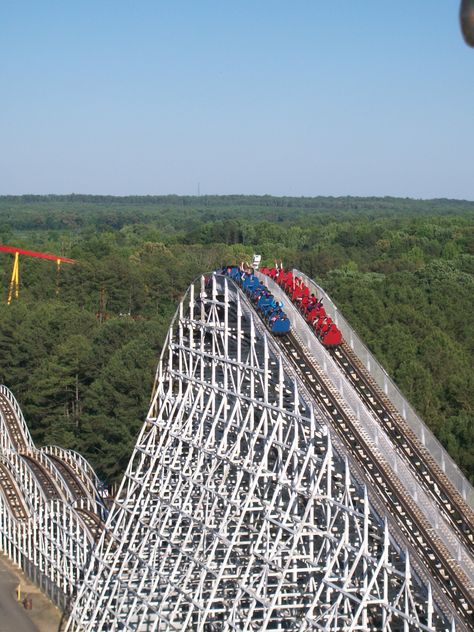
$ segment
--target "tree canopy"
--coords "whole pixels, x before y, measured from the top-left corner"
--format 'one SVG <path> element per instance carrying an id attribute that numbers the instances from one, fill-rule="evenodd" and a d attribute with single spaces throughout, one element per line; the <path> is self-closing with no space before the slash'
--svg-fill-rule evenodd
<path id="1" fill-rule="evenodd" d="M 6 306 L 12 256 L 0 252 L 1 303 L 0 308 L 0 381 L 10 387 L 20 401 L 35 440 L 40 444 L 55 443 L 76 449 L 89 458 L 104 479 L 114 482 L 124 469 L 148 407 L 155 367 L 171 317 L 185 289 L 198 274 L 262 253 L 263 264 L 282 259 L 286 267 L 295 266 L 317 280 L 328 291 L 347 318 L 468 476 L 474 481 L 473 375 L 474 203 L 450 200 L 416 200 L 389 198 L 275 198 L 268 196 L 128 197 L 72 196 L 0 196 L 0 243 L 57 253 L 79 260 L 76 266 L 62 266 L 58 289 L 54 262 L 21 258 L 21 298 Z"/>

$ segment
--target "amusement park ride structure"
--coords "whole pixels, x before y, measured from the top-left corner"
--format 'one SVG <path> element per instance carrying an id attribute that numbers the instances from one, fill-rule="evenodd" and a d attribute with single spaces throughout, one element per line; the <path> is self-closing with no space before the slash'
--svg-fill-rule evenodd
<path id="1" fill-rule="evenodd" d="M 474 490 L 361 343 L 327 296 L 309 278 L 304 280 L 319 295 L 344 334 L 345 344 L 336 353 L 324 348 L 277 283 L 260 275 L 277 299 L 283 301 L 292 325 L 288 337 L 275 338 L 261 319 L 247 293 L 229 277 L 214 273 L 195 280 L 179 305 L 158 362 L 150 408 L 118 492 L 107 515 L 93 470 L 81 456 L 58 448 L 35 449 L 16 400 L 4 386 L 0 390 L 0 549 L 43 586 L 61 608 L 70 610 L 67 632 L 144 632 L 180 630 L 204 632 L 302 631 L 467 632 L 472 629 L 474 598 Z"/>
<path id="2" fill-rule="evenodd" d="M 28 250 L 12 246 L 0 245 L 0 252 L 6 252 L 14 255 L 14 260 L 8 295 L 7 303 L 11 305 L 13 298 L 18 299 L 19 297 L 20 282 L 19 267 L 19 259 L 20 255 L 54 261 L 56 262 L 57 277 L 56 292 L 59 293 L 59 273 L 61 264 L 64 263 L 74 264 L 78 262 L 73 259 L 62 256 L 46 253 Z"/>

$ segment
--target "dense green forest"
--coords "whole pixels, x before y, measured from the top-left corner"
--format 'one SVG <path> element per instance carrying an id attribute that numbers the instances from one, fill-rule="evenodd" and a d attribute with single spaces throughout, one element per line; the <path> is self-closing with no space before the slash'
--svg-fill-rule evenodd
<path id="1" fill-rule="evenodd" d="M 0 243 L 51 252 L 75 258 L 78 265 L 62 265 L 57 295 L 55 262 L 21 258 L 21 298 L 7 307 L 6 301 L 13 256 L 0 252 L 1 303 L 0 308 L 0 381 L 10 387 L 19 401 L 36 442 L 74 448 L 86 456 L 106 481 L 115 482 L 127 464 L 136 435 L 147 412 L 155 368 L 164 337 L 180 296 L 196 275 L 227 263 L 250 258 L 254 252 L 261 252 L 264 264 L 281 258 L 287 267 L 295 266 L 319 281 L 465 472 L 474 481 L 473 373 L 474 203 L 451 200 L 419 200 L 388 198 L 284 198 L 244 196 L 164 197 L 38 196 L 0 197 Z M 107 318 L 97 318 L 102 294 Z"/>

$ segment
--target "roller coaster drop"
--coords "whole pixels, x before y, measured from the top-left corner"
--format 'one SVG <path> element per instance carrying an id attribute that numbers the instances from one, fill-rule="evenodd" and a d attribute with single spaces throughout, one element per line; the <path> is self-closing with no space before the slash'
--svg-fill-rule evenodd
<path id="1" fill-rule="evenodd" d="M 103 507 L 97 501 L 97 482 L 88 465 L 72 452 L 34 449 L 17 404 L 6 389 L 0 402 L 2 415 L 2 451 L 0 467 L 1 547 L 30 574 L 60 588 L 62 596 L 78 590 L 67 631 L 156 630 L 332 630 L 472 630 L 474 582 L 472 489 L 465 480 L 450 480 L 429 454 L 345 340 L 327 350 L 277 283 L 258 274 L 278 303 L 285 302 L 285 316 L 275 331 L 267 310 L 256 311 L 248 281 L 244 293 L 236 276 L 214 274 L 190 287 L 171 325 L 157 370 L 150 409 L 105 527 Z"/>

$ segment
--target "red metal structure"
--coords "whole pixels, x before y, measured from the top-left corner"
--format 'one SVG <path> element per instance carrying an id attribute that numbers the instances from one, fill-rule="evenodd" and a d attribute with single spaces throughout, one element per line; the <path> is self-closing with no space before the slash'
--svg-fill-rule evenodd
<path id="1" fill-rule="evenodd" d="M 14 296 L 17 300 L 19 296 L 19 256 L 21 255 L 40 258 L 48 260 L 55 261 L 57 266 L 57 272 L 59 273 L 61 263 L 68 263 L 72 264 L 77 263 L 74 259 L 52 254 L 33 251 L 15 247 L 14 246 L 0 245 L 0 251 L 6 252 L 14 254 L 14 261 L 7 302 L 10 304 Z"/>

